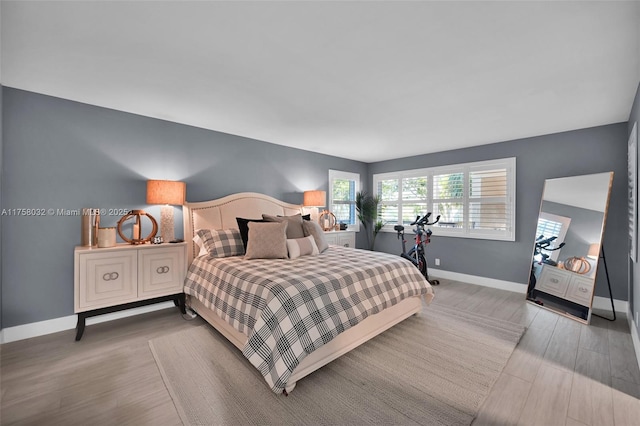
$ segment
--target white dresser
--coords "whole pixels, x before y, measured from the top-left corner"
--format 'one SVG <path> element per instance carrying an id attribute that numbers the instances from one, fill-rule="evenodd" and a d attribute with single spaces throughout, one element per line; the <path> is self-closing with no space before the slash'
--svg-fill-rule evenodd
<path id="1" fill-rule="evenodd" d="M 536 289 L 555 296 L 571 301 L 580 305 L 590 307 L 591 303 L 594 286 L 594 279 L 577 274 L 573 272 L 548 265 L 544 265 L 539 278 L 536 283 Z"/>
<path id="2" fill-rule="evenodd" d="M 340 246 L 355 248 L 356 246 L 356 240 L 355 231 L 344 230 L 346 231 L 325 231 L 324 235 L 327 241 L 331 245 L 342 245 Z"/>
<path id="3" fill-rule="evenodd" d="M 86 318 L 89 317 L 164 301 L 171 300 L 184 311 L 184 301 L 183 284 L 186 273 L 186 260 L 187 244 L 183 243 L 149 244 L 140 245 L 120 244 L 111 248 L 76 247 L 74 253 L 74 312 L 78 314 L 76 340 L 80 340 L 83 334 Z"/>

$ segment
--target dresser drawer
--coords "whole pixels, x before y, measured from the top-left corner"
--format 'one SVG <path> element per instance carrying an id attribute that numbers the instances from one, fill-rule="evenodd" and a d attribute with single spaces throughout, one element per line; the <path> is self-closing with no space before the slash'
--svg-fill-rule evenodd
<path id="1" fill-rule="evenodd" d="M 571 277 L 570 272 L 546 265 L 545 264 L 537 282 L 535 288 L 546 293 L 559 297 L 565 297 Z"/>
<path id="2" fill-rule="evenodd" d="M 339 245 L 341 246 L 355 248 L 355 231 L 325 231 L 324 235 L 326 240 L 328 244 L 333 245 Z"/>
<path id="3" fill-rule="evenodd" d="M 134 250 L 128 252 L 92 253 L 82 254 L 77 265 L 79 277 L 76 283 L 83 283 L 76 288 L 76 312 L 94 309 L 115 304 L 126 303 L 136 299 L 137 295 L 136 277 L 137 273 L 137 254 Z"/>
<path id="4" fill-rule="evenodd" d="M 185 273 L 185 267 L 184 250 L 181 249 L 165 248 L 153 250 L 140 250 L 138 261 L 138 278 L 139 292 L 138 297 L 143 298 L 152 297 L 163 294 L 182 292 Z"/>
<path id="5" fill-rule="evenodd" d="M 570 281 L 567 292 L 565 297 L 566 299 L 584 306 L 591 307 L 592 296 L 594 287 L 594 279 L 581 276 L 574 276 Z"/>

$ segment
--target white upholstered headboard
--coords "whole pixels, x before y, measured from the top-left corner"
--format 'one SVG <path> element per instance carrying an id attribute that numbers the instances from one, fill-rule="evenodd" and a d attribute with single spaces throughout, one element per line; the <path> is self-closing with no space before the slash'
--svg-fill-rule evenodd
<path id="1" fill-rule="evenodd" d="M 184 238 L 188 243 L 188 263 L 192 261 L 198 249 L 192 239 L 198 229 L 238 229 L 236 218 L 261 219 L 263 214 L 276 215 L 294 215 L 303 212 L 303 206 L 284 202 L 263 194 L 246 192 L 234 194 L 215 200 L 201 202 L 187 203 L 183 206 Z"/>

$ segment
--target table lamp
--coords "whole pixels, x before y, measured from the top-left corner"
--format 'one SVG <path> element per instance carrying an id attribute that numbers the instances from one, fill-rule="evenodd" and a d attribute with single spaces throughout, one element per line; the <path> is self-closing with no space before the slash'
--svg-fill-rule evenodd
<path id="1" fill-rule="evenodd" d="M 163 180 L 149 180 L 147 183 L 147 196 L 146 200 L 147 204 L 162 204 L 161 211 L 161 235 L 164 242 L 175 241 L 174 230 L 174 210 L 173 205 L 184 205 L 186 196 L 186 185 L 184 182 Z"/>
<path id="2" fill-rule="evenodd" d="M 311 190 L 309 191 L 304 191 L 303 196 L 303 206 L 313 208 L 311 213 L 311 217 L 313 221 L 317 221 L 319 216 L 318 207 L 324 207 L 326 202 L 326 191 L 318 190 Z"/>
<path id="3" fill-rule="evenodd" d="M 310 191 L 305 191 L 303 195 L 303 205 L 306 207 L 322 207 L 326 206 L 326 191 L 320 190 L 312 190 Z M 318 218 L 313 218 L 319 221 L 321 227 L 326 231 L 333 229 L 335 225 L 336 221 L 335 217 L 332 213 L 325 209 L 322 212 Z"/>

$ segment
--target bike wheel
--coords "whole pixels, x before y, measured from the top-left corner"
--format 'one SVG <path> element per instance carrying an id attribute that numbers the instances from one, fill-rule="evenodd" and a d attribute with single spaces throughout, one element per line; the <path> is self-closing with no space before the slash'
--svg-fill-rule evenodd
<path id="1" fill-rule="evenodd" d="M 427 265 L 426 260 L 423 254 L 418 254 L 418 265 L 416 265 L 423 276 L 428 279 L 427 272 Z M 415 248 L 412 248 L 408 253 L 408 254 L 412 259 L 416 259 L 415 250 L 416 252 Z"/>

